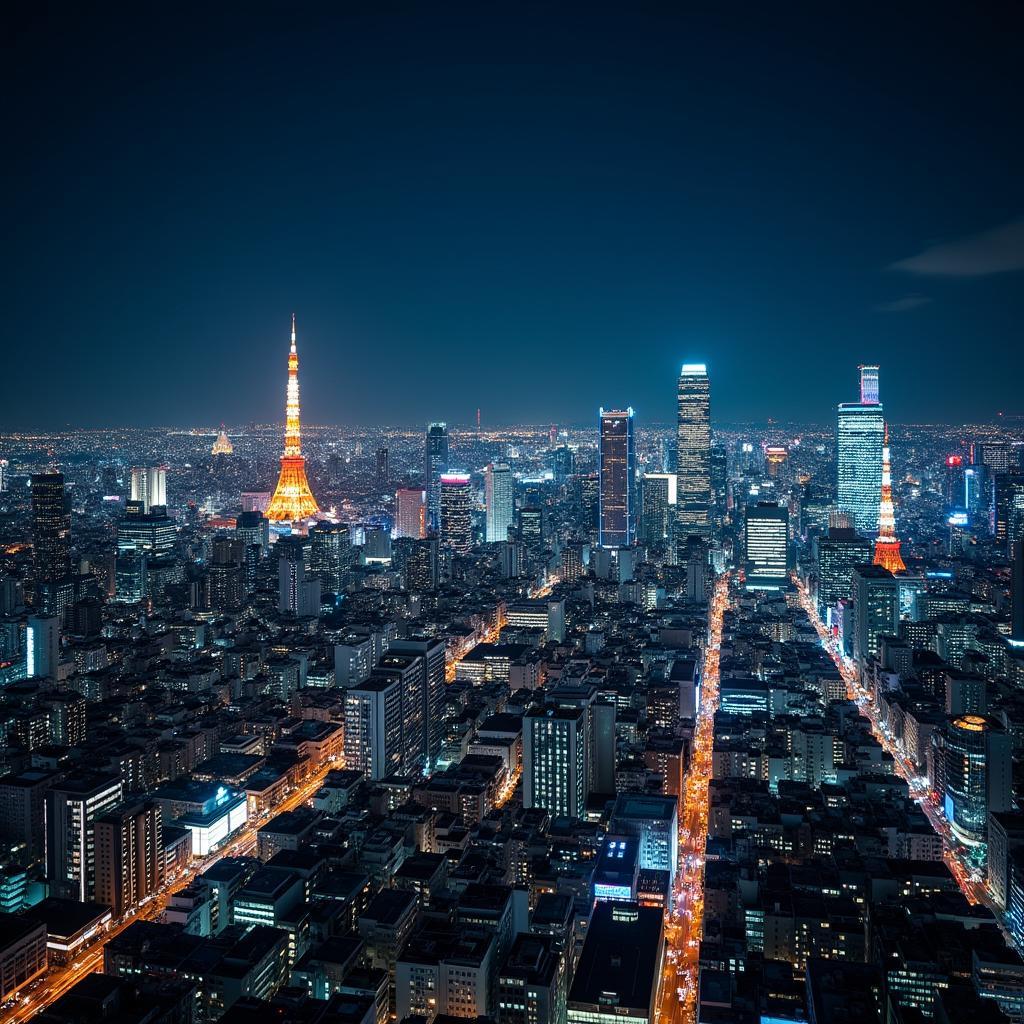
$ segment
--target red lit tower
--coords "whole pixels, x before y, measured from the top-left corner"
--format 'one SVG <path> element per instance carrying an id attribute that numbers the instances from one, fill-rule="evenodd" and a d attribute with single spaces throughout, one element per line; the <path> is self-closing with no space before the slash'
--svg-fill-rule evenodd
<path id="1" fill-rule="evenodd" d="M 288 361 L 288 377 L 286 397 L 286 421 L 285 442 L 279 478 L 275 491 L 266 511 L 267 518 L 272 521 L 295 521 L 309 518 L 319 513 L 319 507 L 310 489 L 305 472 L 305 462 L 301 450 L 299 395 L 295 318 L 292 314 L 291 345 Z"/>
<path id="2" fill-rule="evenodd" d="M 894 510 L 892 498 L 890 451 L 887 424 L 884 436 L 881 496 L 879 518 L 879 530 L 875 545 L 873 562 L 894 573 L 904 571 L 906 567 L 900 552 L 900 542 L 896 534 Z"/>

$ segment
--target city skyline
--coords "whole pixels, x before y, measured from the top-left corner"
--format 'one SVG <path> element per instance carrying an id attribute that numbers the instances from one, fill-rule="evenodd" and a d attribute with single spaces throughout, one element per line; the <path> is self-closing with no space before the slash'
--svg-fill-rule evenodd
<path id="1" fill-rule="evenodd" d="M 787 415 L 808 422 L 828 418 L 827 396 L 845 390 L 845 362 L 882 362 L 909 421 L 984 421 L 1013 407 L 1024 366 L 1016 331 L 1022 315 L 1021 147 L 1013 89 L 1020 11 L 988 19 L 888 12 L 883 31 L 868 17 L 831 11 L 828 27 L 796 14 L 749 13 L 748 33 L 737 33 L 724 13 L 569 16 L 426 15 L 407 9 L 403 15 L 256 15 L 241 30 L 229 17 L 212 14 L 198 36 L 168 14 L 151 36 L 129 19 L 71 19 L 60 33 L 43 17 L 23 14 L 8 74 L 13 96 L 13 207 L 6 261 L 8 374 L 19 383 L 0 414 L 0 429 L 277 421 L 279 397 L 268 376 L 288 314 L 299 313 L 306 359 L 319 370 L 304 385 L 309 423 L 472 421 L 481 406 L 485 422 L 587 420 L 596 406 L 629 402 L 648 421 L 671 421 L 671 404 L 658 383 L 684 360 L 705 361 L 716 376 L 716 414 L 729 422 Z M 575 387 L 557 396 L 529 384 L 553 351 L 573 370 Z M 37 372 L 39 343 L 66 368 L 59 377 Z M 605 393 L 604 368 L 612 362 L 622 396 Z M 148 381 L 146 389 L 122 386 L 129 367 Z M 722 75 L 720 47 L 729 47 L 731 73 Z M 842 18 L 842 53 L 830 46 Z M 64 76 L 38 73 L 54 61 Z M 370 387 L 387 369 L 388 389 Z M 948 74 L 967 62 L 972 75 Z"/>

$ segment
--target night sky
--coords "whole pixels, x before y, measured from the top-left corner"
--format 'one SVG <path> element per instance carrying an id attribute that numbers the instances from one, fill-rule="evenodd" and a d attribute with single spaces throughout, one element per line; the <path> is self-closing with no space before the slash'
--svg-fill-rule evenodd
<path id="1" fill-rule="evenodd" d="M 369 3 L 355 7 L 292 4 L 229 16 L 203 6 L 165 5 L 166 13 L 45 14 L 34 4 L 7 22 L 3 72 L 6 115 L 2 429 L 283 422 L 289 317 L 297 312 L 304 419 L 317 423 L 418 425 L 428 420 L 507 422 L 591 423 L 599 406 L 633 405 L 641 422 L 670 421 L 680 363 L 708 362 L 715 419 L 832 420 L 835 402 L 855 399 L 858 362 L 882 363 L 882 396 L 895 422 L 988 420 L 1000 409 L 1024 412 L 1024 72 L 1021 5 L 844 5 L 655 6 L 577 7 Z"/>

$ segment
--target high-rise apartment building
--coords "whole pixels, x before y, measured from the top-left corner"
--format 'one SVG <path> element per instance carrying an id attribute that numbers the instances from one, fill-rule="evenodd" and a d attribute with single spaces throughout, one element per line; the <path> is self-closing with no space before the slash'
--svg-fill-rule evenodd
<path id="1" fill-rule="evenodd" d="M 837 503 L 839 510 L 850 514 L 855 529 L 864 534 L 874 534 L 878 528 L 882 490 L 885 426 L 884 411 L 878 397 L 878 367 L 861 367 L 861 403 L 840 403 L 837 415 Z"/>
<path id="2" fill-rule="evenodd" d="M 677 392 L 678 403 L 676 468 L 677 482 L 677 544 L 684 545 L 689 536 L 709 537 L 711 533 L 711 440 L 710 417 L 710 384 L 705 363 L 687 363 L 682 366 Z"/>
<path id="3" fill-rule="evenodd" d="M 439 534 L 442 545 L 457 553 L 468 553 L 472 547 L 472 511 L 471 478 L 469 474 L 461 473 L 444 473 L 439 477 L 440 495 L 440 527 Z"/>
<path id="4" fill-rule="evenodd" d="M 393 534 L 394 538 L 407 538 L 420 539 L 426 536 L 427 528 L 426 505 L 426 491 L 421 488 L 399 488 L 395 495 L 395 512 Z"/>
<path id="5" fill-rule="evenodd" d="M 402 704 L 401 718 L 402 728 L 401 755 L 401 773 L 409 775 L 421 775 L 425 768 L 427 753 L 429 720 L 428 716 L 426 666 L 425 660 L 415 653 L 395 652 L 389 648 L 372 672 L 370 682 L 377 680 L 393 681 L 399 686 Z"/>
<path id="6" fill-rule="evenodd" d="M 435 532 L 439 529 L 441 512 L 440 508 L 441 490 L 440 477 L 449 471 L 449 437 L 447 427 L 443 421 L 429 424 L 426 435 L 424 474 L 424 487 L 427 498 L 427 513 L 428 529 Z"/>
<path id="7" fill-rule="evenodd" d="M 630 407 L 624 410 L 606 410 L 602 408 L 599 415 L 600 432 L 599 446 L 599 545 L 604 548 L 615 549 L 630 547 L 634 543 L 636 530 L 634 413 Z"/>
<path id="8" fill-rule="evenodd" d="M 785 588 L 788 574 L 788 508 L 769 502 L 760 502 L 746 508 L 745 525 L 745 586 L 747 590 L 777 590 Z"/>
<path id="9" fill-rule="evenodd" d="M 347 768 L 363 772 L 368 780 L 374 781 L 402 771 L 403 751 L 403 705 L 400 679 L 394 676 L 372 678 L 345 690 L 345 761 Z"/>
<path id="10" fill-rule="evenodd" d="M 492 462 L 485 472 L 486 542 L 491 543 L 507 541 L 509 528 L 513 525 L 514 515 L 514 480 L 510 465 Z"/>
<path id="11" fill-rule="evenodd" d="M 553 816 L 582 817 L 585 811 L 588 774 L 587 751 L 587 711 L 583 708 L 532 708 L 523 719 L 523 806 L 544 808 Z"/>
<path id="12" fill-rule="evenodd" d="M 164 881 L 164 856 L 161 803 L 153 800 L 145 800 L 119 806 L 96 818 L 94 823 L 95 867 L 96 874 L 95 897 L 97 901 L 111 907 L 115 918 L 120 918 L 128 910 L 139 905 L 142 900 L 158 892 Z"/>
<path id="13" fill-rule="evenodd" d="M 46 795 L 46 865 L 51 894 L 84 902 L 95 900 L 95 821 L 122 800 L 122 783 L 119 777 L 84 773 L 68 777 L 51 788 Z"/>
<path id="14" fill-rule="evenodd" d="M 393 640 L 389 647 L 389 653 L 414 656 L 422 660 L 424 672 L 423 701 L 423 714 L 425 738 L 426 772 L 433 771 L 438 763 L 444 738 L 444 723 L 443 719 L 446 684 L 446 645 L 444 639 L 425 636 L 412 636 Z"/>

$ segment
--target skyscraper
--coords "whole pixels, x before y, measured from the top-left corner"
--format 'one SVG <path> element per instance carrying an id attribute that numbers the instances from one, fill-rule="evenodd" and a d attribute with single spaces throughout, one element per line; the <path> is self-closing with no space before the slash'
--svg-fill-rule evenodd
<path id="1" fill-rule="evenodd" d="M 320 511 L 306 478 L 305 461 L 301 449 L 301 438 L 299 392 L 295 318 L 293 313 L 291 331 L 291 343 L 288 362 L 288 379 L 286 393 L 286 423 L 284 451 L 281 458 L 281 467 L 277 486 L 266 512 L 267 518 L 275 522 L 308 519 Z"/>
<path id="2" fill-rule="evenodd" d="M 999 720 L 978 714 L 964 714 L 949 721 L 944 732 L 945 744 L 945 761 L 943 803 L 944 812 L 955 837 L 969 847 L 980 847 L 986 842 L 989 813 L 1008 811 L 1013 805 L 1012 768 L 1012 738 Z"/>
<path id="3" fill-rule="evenodd" d="M 34 575 L 37 583 L 51 583 L 62 579 L 70 573 L 70 548 L 71 528 L 70 503 L 65 491 L 63 474 L 55 472 L 40 474 L 31 476 L 31 489 Z"/>
<path id="4" fill-rule="evenodd" d="M 883 566 L 894 573 L 904 571 L 906 567 L 900 554 L 900 542 L 896 534 L 894 508 L 892 498 L 890 452 L 887 426 L 884 435 L 880 511 L 878 525 L 878 532 L 874 552 L 874 564 Z"/>
<path id="5" fill-rule="evenodd" d="M 449 438 L 446 424 L 442 421 L 429 424 L 426 435 L 424 474 L 424 486 L 427 496 L 427 511 L 428 529 L 433 532 L 438 531 L 440 524 L 440 476 L 449 470 Z"/>
<path id="6" fill-rule="evenodd" d="M 369 679 L 345 690 L 345 763 L 348 768 L 363 772 L 367 779 L 374 781 L 402 771 L 403 747 L 402 696 L 400 679 L 395 675 Z"/>
<path id="7" fill-rule="evenodd" d="M 883 451 L 885 428 L 883 407 L 878 399 L 878 367 L 861 367 L 861 394 L 871 400 L 858 403 L 842 403 L 838 406 L 837 427 L 837 507 L 852 517 L 854 528 L 863 533 L 874 533 L 878 527 L 881 500 Z"/>
<path id="8" fill-rule="evenodd" d="M 399 488 L 395 495 L 395 511 L 393 535 L 396 538 L 408 538 L 419 539 L 426 536 L 426 492 L 421 488 Z"/>
<path id="9" fill-rule="evenodd" d="M 317 524 L 310 531 L 311 544 L 310 557 L 310 574 L 319 581 L 326 592 L 341 593 L 347 587 L 349 570 L 353 559 L 353 554 L 348 526 L 325 521 Z"/>
<path id="10" fill-rule="evenodd" d="M 646 543 L 654 545 L 661 544 L 669 540 L 674 533 L 674 519 L 677 500 L 676 475 L 672 473 L 647 473 L 642 479 L 641 522 L 640 538 Z"/>
<path id="11" fill-rule="evenodd" d="M 512 526 L 514 517 L 514 483 L 510 465 L 493 463 L 488 466 L 485 474 L 486 542 L 491 543 L 508 540 L 508 530 Z"/>
<path id="12" fill-rule="evenodd" d="M 414 542 L 405 565 L 405 585 L 408 592 L 421 594 L 437 590 L 440 574 L 438 544 L 437 538 L 426 538 Z"/>
<path id="13" fill-rule="evenodd" d="M 877 405 L 880 401 L 879 378 L 880 367 L 876 365 L 867 365 L 863 364 L 859 367 L 860 375 L 860 403 L 864 405 Z"/>
<path id="14" fill-rule="evenodd" d="M 142 502 L 142 512 L 149 513 L 154 507 L 166 507 L 166 473 L 168 468 L 164 465 L 155 464 L 144 467 L 132 467 L 130 474 L 130 500 L 134 502 Z"/>
<path id="15" fill-rule="evenodd" d="M 468 553 L 472 547 L 471 476 L 464 473 L 444 473 L 439 477 L 440 497 L 440 536 L 441 544 L 458 553 Z"/>
<path id="16" fill-rule="evenodd" d="M 388 653 L 414 655 L 423 661 L 425 682 L 423 687 L 426 766 L 426 772 L 434 770 L 439 759 L 444 738 L 444 710 L 446 683 L 446 645 L 444 639 L 419 635 L 392 640 Z"/>
<path id="17" fill-rule="evenodd" d="M 390 482 L 389 459 L 389 449 L 386 447 L 382 447 L 376 450 L 376 484 L 378 491 L 385 491 L 388 487 Z"/>
<path id="18" fill-rule="evenodd" d="M 677 459 L 677 544 L 684 546 L 689 535 L 709 537 L 711 532 L 710 510 L 712 501 L 711 476 L 710 383 L 705 363 L 683 364 L 678 382 Z"/>
<path id="19" fill-rule="evenodd" d="M 870 562 L 871 556 L 871 547 L 868 541 L 848 527 L 829 526 L 827 536 L 815 538 L 817 573 L 817 605 L 819 614 L 830 626 L 832 613 L 840 599 L 850 598 L 854 567 Z"/>
<path id="20" fill-rule="evenodd" d="M 761 502 L 746 508 L 745 529 L 745 586 L 747 590 L 758 589 L 777 590 L 786 587 L 788 560 L 788 508 L 769 502 Z"/>
<path id="21" fill-rule="evenodd" d="M 599 479 L 599 546 L 612 549 L 625 548 L 633 544 L 636 530 L 634 422 L 632 409 L 618 410 L 606 410 L 602 408 L 600 414 Z"/>

